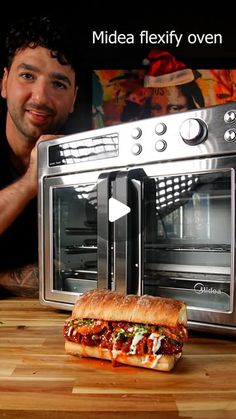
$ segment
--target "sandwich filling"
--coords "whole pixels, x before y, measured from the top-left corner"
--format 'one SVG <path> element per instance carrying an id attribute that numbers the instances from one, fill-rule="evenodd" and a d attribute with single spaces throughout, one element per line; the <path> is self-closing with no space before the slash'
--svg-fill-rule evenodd
<path id="1" fill-rule="evenodd" d="M 186 327 L 180 323 L 177 327 L 171 327 L 154 325 L 150 325 L 120 321 L 105 321 L 97 319 L 70 319 L 65 322 L 64 329 L 64 337 L 68 340 L 82 345 L 96 347 L 109 350 L 112 355 L 113 365 L 116 364 L 117 355 L 121 352 L 127 355 L 137 355 L 143 357 L 147 356 L 151 359 L 158 358 L 164 355 L 173 355 L 177 357 L 181 356 L 183 345 L 188 336 Z"/>

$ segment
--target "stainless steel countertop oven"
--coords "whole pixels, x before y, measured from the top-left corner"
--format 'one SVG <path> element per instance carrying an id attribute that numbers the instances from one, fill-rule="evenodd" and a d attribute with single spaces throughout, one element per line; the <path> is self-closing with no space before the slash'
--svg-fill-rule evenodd
<path id="1" fill-rule="evenodd" d="M 103 287 L 129 293 L 160 295 L 184 300 L 188 305 L 189 327 L 227 334 L 236 334 L 235 253 L 235 180 L 236 158 L 236 103 L 231 103 L 165 116 L 151 118 L 85 132 L 41 143 L 38 149 L 39 173 L 39 245 L 40 267 L 40 298 L 43 303 L 67 309 L 71 308 L 80 293 L 92 288 Z"/>

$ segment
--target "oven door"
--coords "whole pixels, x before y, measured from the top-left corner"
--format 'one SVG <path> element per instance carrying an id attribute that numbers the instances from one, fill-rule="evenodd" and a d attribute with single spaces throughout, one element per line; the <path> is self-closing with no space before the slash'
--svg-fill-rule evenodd
<path id="1" fill-rule="evenodd" d="M 112 173 L 102 174 L 97 172 L 77 173 L 43 178 L 43 205 L 40 235 L 41 239 L 40 266 L 41 276 L 40 293 L 42 302 L 47 302 L 62 308 L 68 308 L 74 303 L 79 294 L 100 286 L 111 286 L 111 241 L 108 225 L 108 220 L 104 221 L 103 211 L 107 212 L 106 205 L 101 206 L 98 218 L 98 207 L 101 202 L 107 202 L 111 191 L 113 177 Z M 98 232 L 102 229 L 103 242 L 98 247 Z M 100 264 L 98 264 L 98 257 L 100 251 Z M 99 275 L 99 268 L 103 276 Z M 103 193 L 103 197 L 98 197 Z"/>
<path id="2" fill-rule="evenodd" d="M 42 215 L 40 219 L 40 249 L 39 256 L 41 278 L 40 283 L 40 298 L 42 302 L 57 306 L 61 308 L 70 308 L 81 293 L 96 288 L 114 289 L 126 292 L 138 292 L 138 287 L 141 282 L 141 273 L 138 268 L 140 256 L 139 214 L 141 200 L 140 187 L 143 170 L 130 170 L 128 174 L 128 182 L 119 171 L 106 172 L 96 171 L 52 176 L 43 178 L 42 197 Z M 133 206 L 132 215 L 128 217 L 121 215 L 120 206 L 128 209 Z M 115 199 L 117 194 L 121 200 Z"/>
<path id="3" fill-rule="evenodd" d="M 43 183 L 43 224 L 42 255 L 40 264 L 43 277 L 41 283 L 41 296 L 42 300 L 47 302 L 58 303 L 63 307 L 63 303 L 67 305 L 75 301 L 75 295 L 77 294 L 97 287 L 97 181 L 98 175 L 97 173 L 88 177 L 88 174 L 76 174 L 44 178 Z"/>
<path id="4" fill-rule="evenodd" d="M 149 197 L 156 196 L 151 201 L 146 196 L 143 217 L 143 270 L 142 293 L 145 293 L 184 300 L 188 306 L 188 316 L 191 323 L 197 322 L 212 325 L 216 324 L 232 326 L 236 324 L 235 306 L 235 181 L 234 158 L 217 158 L 159 165 L 149 165 L 145 167 L 146 181 L 155 191 Z M 153 229 L 146 228 L 150 223 L 151 215 Z"/>

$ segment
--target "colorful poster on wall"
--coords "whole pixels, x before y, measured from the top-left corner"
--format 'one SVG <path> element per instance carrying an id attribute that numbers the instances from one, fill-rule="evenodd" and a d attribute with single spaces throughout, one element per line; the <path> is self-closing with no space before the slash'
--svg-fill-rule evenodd
<path id="1" fill-rule="evenodd" d="M 144 87 L 145 69 L 124 70 L 95 70 L 93 76 L 93 127 L 98 128 L 135 120 L 179 112 L 202 107 L 206 107 L 236 100 L 236 70 L 232 69 L 202 69 L 194 71 L 195 77 L 191 82 L 174 86 L 150 87 Z"/>

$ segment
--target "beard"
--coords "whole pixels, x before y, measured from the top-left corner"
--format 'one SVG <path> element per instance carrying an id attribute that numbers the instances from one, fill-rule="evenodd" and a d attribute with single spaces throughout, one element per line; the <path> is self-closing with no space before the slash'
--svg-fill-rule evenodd
<path id="1" fill-rule="evenodd" d="M 57 134 L 60 130 L 65 124 L 68 118 L 68 115 L 66 115 L 62 118 L 60 120 L 56 120 L 54 116 L 56 113 L 48 110 L 47 111 L 49 115 L 47 122 L 43 124 L 39 122 L 31 120 L 27 117 L 27 111 L 24 110 L 22 111 L 17 110 L 14 106 L 8 106 L 8 110 L 9 122 L 12 126 L 14 132 L 18 132 L 27 142 L 32 144 L 36 143 L 40 136 L 44 134 Z M 35 105 L 31 105 L 30 109 L 43 110 L 43 108 Z"/>

